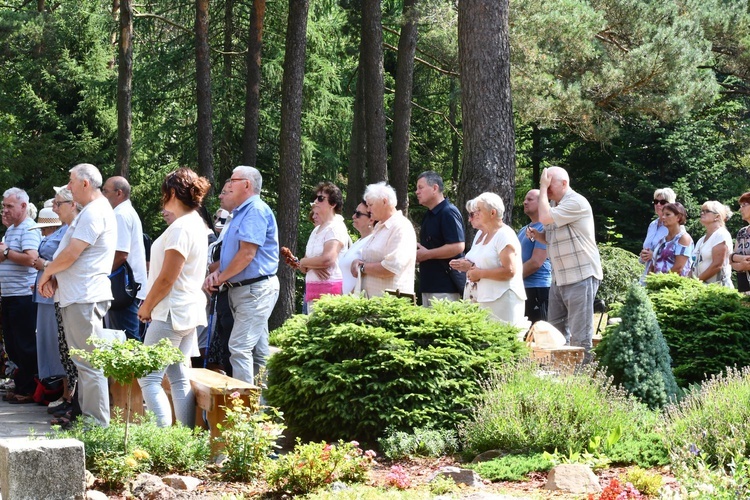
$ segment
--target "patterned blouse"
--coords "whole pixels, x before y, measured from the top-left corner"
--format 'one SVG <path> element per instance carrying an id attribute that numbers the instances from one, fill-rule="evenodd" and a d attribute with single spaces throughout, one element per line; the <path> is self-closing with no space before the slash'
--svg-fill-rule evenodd
<path id="1" fill-rule="evenodd" d="M 677 256 L 687 256 L 688 258 L 683 268 L 679 274 L 686 277 L 690 271 L 691 265 L 691 257 L 694 245 L 692 240 L 688 246 L 680 245 L 679 240 L 685 232 L 681 231 L 674 237 L 669 239 L 668 235 L 661 239 L 653 253 L 651 272 L 656 273 L 667 273 L 671 271 L 674 265 Z"/>

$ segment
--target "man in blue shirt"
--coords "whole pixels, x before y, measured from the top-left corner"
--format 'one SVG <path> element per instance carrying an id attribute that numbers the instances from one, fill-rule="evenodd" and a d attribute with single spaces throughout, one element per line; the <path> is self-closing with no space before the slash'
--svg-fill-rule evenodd
<path id="1" fill-rule="evenodd" d="M 527 228 L 531 227 L 539 231 L 543 231 L 543 225 L 538 218 L 538 198 L 540 193 L 538 189 L 532 189 L 527 193 L 523 203 L 525 214 L 531 219 L 531 223 L 521 229 L 518 234 L 518 238 L 521 244 L 522 252 L 524 286 L 527 295 L 525 311 L 528 320 L 533 323 L 540 320 L 547 321 L 547 316 L 549 291 L 551 284 L 551 265 L 547 255 L 547 244 L 527 238 Z"/>
<path id="2" fill-rule="evenodd" d="M 433 299 L 459 300 L 462 296 L 466 278 L 465 273 L 451 269 L 448 263 L 451 259 L 462 258 L 465 245 L 465 239 L 461 215 L 457 208 L 444 197 L 442 179 L 436 172 L 428 171 L 419 175 L 415 193 L 420 204 L 428 208 L 423 220 L 421 227 L 416 259 L 419 264 L 420 274 L 420 289 L 423 305 L 429 307 Z"/>
<path id="3" fill-rule="evenodd" d="M 239 166 L 234 169 L 224 188 L 228 205 L 237 207 L 232 211 L 232 219 L 226 229 L 221 249 L 219 269 L 210 274 L 206 279 L 205 288 L 212 292 L 217 291 L 220 286 L 228 288 L 228 298 L 234 321 L 228 344 L 233 377 L 251 383 L 256 383 L 255 378 L 264 366 L 269 353 L 268 334 L 268 321 L 279 295 L 279 281 L 276 276 L 279 260 L 278 230 L 275 217 L 269 206 L 259 198 L 263 181 L 260 173 L 255 167 Z"/>

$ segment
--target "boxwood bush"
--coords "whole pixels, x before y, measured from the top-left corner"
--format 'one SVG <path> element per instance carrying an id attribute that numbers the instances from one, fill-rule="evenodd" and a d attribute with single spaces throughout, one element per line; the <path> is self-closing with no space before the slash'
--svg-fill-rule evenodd
<path id="1" fill-rule="evenodd" d="M 409 430 L 420 427 L 449 428 L 467 418 L 480 392 L 480 379 L 505 363 L 511 363 L 528 354 L 525 346 L 517 340 L 518 329 L 489 320 L 487 312 L 470 303 L 441 301 L 430 309 L 411 305 L 407 300 L 388 296 L 367 299 L 351 296 L 323 297 L 317 302 L 312 315 L 291 317 L 272 338 L 282 349 L 269 360 L 267 402 L 282 409 L 290 430 L 303 437 L 311 439 L 349 439 L 374 440 L 383 435 L 386 428 Z"/>
<path id="2" fill-rule="evenodd" d="M 626 250 L 611 246 L 603 245 L 599 245 L 599 249 L 603 271 L 603 279 L 599 287 L 597 294 L 597 298 L 604 300 L 607 306 L 611 307 L 616 304 L 623 302 L 630 286 L 635 282 L 637 282 L 643 270 L 644 266 L 638 262 L 638 256 Z"/>
<path id="3" fill-rule="evenodd" d="M 703 380 L 708 376 L 721 373 L 729 366 L 750 366 L 750 351 L 747 347 L 750 343 L 750 299 L 734 290 L 715 285 L 706 285 L 694 279 L 680 277 L 670 273 L 648 276 L 647 288 L 662 332 L 670 349 L 673 371 L 678 384 L 684 387 Z"/>

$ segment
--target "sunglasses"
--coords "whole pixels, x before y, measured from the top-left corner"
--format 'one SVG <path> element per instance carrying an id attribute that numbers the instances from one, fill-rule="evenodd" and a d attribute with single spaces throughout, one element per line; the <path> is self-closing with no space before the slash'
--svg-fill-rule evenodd
<path id="1" fill-rule="evenodd" d="M 313 197 L 313 202 L 317 201 L 318 203 L 322 202 L 327 199 L 327 197 L 322 195 L 318 195 Z"/>
<path id="2" fill-rule="evenodd" d="M 371 217 L 371 213 L 370 212 L 364 213 L 357 211 L 355 211 L 353 215 L 354 218 L 367 217 Z"/>
<path id="3" fill-rule="evenodd" d="M 668 201 L 663 199 L 659 200 L 654 199 L 653 201 L 653 205 L 665 205 L 669 203 Z"/>

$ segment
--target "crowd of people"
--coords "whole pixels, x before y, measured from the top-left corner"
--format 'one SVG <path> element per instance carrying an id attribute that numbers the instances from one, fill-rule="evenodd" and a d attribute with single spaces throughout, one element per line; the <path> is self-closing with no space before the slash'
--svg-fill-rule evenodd
<path id="1" fill-rule="evenodd" d="M 204 207 L 210 183 L 186 167 L 167 174 L 161 185 L 162 214 L 168 228 L 150 245 L 130 198 L 130 184 L 122 176 L 104 180 L 95 165 L 80 164 L 71 169 L 68 185 L 58 188 L 37 215 L 25 191 L 12 187 L 3 194 L 2 223 L 8 228 L 0 245 L 0 284 L 4 345 L 12 381 L 3 399 L 15 405 L 38 401 L 35 395 L 43 381 L 61 380 L 62 396 L 48 406 L 56 424 L 65 426 L 82 414 L 95 425 L 108 426 L 110 415 L 108 383 L 103 373 L 79 357 L 69 355 L 69 347 L 90 351 L 89 337 L 108 337 L 113 329 L 150 346 L 166 338 L 196 365 L 219 369 L 240 380 L 261 385 L 269 352 L 268 322 L 279 295 L 278 265 L 281 259 L 305 275 L 304 312 L 311 313 L 321 295 L 358 294 L 370 297 L 391 293 L 419 298 L 424 307 L 432 307 L 437 300 L 468 300 L 487 310 L 492 319 L 521 327 L 545 319 L 563 333 L 570 345 L 584 347 L 586 363 L 591 360 L 594 298 L 603 275 L 594 235 L 594 215 L 587 199 L 572 189 L 566 170 L 553 166 L 542 171 L 539 188 L 527 192 L 522 207 L 530 222 L 516 232 L 504 222 L 505 204 L 499 195 L 485 191 L 464 206 L 475 235 L 467 253 L 462 214 L 445 196 L 442 178 L 431 170 L 418 175 L 415 195 L 426 210 L 418 234 L 410 220 L 398 209 L 396 191 L 384 182 L 368 185 L 350 220 L 359 235 L 353 242 L 341 213 L 344 203 L 341 190 L 332 182 L 322 182 L 315 187 L 308 215 L 314 226 L 301 259 L 279 247 L 277 222 L 272 209 L 261 199 L 262 177 L 257 168 L 237 166 L 219 194 L 220 209 L 212 219 Z M 732 287 L 731 270 L 737 270 L 740 291 L 750 293 L 750 236 L 744 227 L 733 244 L 725 225 L 732 211 L 714 200 L 703 203 L 700 220 L 706 231 L 696 244 L 685 230 L 687 213 L 670 188 L 654 192 L 655 219 L 650 225 L 639 257 L 644 266 L 644 274 L 670 272 Z M 194 426 L 195 405 L 186 364 L 181 362 L 138 379 L 146 405 L 161 426 L 171 425 L 173 416 L 184 425 Z M 124 268 L 135 283 L 131 299 L 115 307 L 112 276 Z M 750 222 L 750 192 L 738 199 L 743 220 Z M 171 386 L 172 406 L 161 385 L 165 375 Z M 415 295 L 417 269 L 420 296 Z"/>

